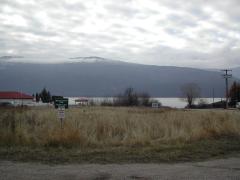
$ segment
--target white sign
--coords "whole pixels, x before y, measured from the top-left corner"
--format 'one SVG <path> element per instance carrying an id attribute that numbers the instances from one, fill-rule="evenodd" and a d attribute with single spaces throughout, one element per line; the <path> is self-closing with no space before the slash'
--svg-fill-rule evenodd
<path id="1" fill-rule="evenodd" d="M 237 101 L 236 108 L 240 109 L 240 102 L 238 102 Z"/>
<path id="2" fill-rule="evenodd" d="M 59 108 L 58 109 L 58 115 L 59 119 L 64 119 L 65 117 L 65 108 L 61 107 Z"/>

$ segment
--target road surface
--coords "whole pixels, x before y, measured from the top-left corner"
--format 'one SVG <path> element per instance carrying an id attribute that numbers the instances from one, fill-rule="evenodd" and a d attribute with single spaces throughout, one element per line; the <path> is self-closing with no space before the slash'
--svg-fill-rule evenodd
<path id="1" fill-rule="evenodd" d="M 107 165 L 100 164 L 79 164 L 57 165 L 49 165 L 37 163 L 24 163 L 5 161 L 0 161 L 0 179 L 3 180 L 52 180 L 54 179 L 59 180 L 106 180 L 110 179 L 143 180 L 155 180 L 159 179 L 168 180 L 188 180 L 192 179 L 197 180 L 224 180 L 228 179 L 235 180 L 240 180 L 240 157 L 230 158 L 226 159 L 214 160 L 203 162 L 186 163 L 166 164 L 105 164 Z"/>

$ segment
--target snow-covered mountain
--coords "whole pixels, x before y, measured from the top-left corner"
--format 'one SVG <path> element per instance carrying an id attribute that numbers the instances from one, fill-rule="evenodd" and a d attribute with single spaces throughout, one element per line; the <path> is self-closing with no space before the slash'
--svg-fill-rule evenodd
<path id="1" fill-rule="evenodd" d="M 108 59 L 100 57 L 94 56 L 91 56 L 87 57 L 78 57 L 68 58 L 70 59 L 66 62 L 69 63 L 108 63 L 117 64 L 128 63 L 126 62 L 120 61 Z"/>
<path id="2" fill-rule="evenodd" d="M 5 90 L 19 90 L 30 93 L 35 93 L 40 91 L 44 87 L 50 90 L 52 94 L 68 96 L 112 96 L 120 93 L 128 87 L 132 87 L 138 91 L 147 92 L 152 96 L 161 97 L 179 97 L 181 93 L 180 88 L 184 83 L 195 82 L 202 88 L 202 97 L 210 97 L 212 94 L 212 89 L 215 88 L 215 96 L 222 97 L 224 96 L 224 81 L 221 76 L 221 72 L 217 72 L 191 68 L 164 66 L 158 66 L 137 64 L 118 61 L 114 61 L 98 57 L 78 57 L 69 59 L 69 62 L 61 63 L 44 64 L 44 63 L 23 63 L 0 61 L 0 91 Z"/>

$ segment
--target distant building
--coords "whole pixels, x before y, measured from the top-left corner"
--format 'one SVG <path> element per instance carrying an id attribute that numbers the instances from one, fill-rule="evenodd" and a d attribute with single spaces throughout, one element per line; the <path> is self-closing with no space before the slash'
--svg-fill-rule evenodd
<path id="1" fill-rule="evenodd" d="M 89 102 L 88 98 L 84 97 L 82 97 L 75 100 L 75 105 L 86 106 L 90 105 L 89 104 Z"/>
<path id="2" fill-rule="evenodd" d="M 33 97 L 24 93 L 19 92 L 5 91 L 0 91 L 0 104 L 8 103 L 15 106 L 22 105 L 27 105 L 32 103 L 33 101 Z"/>
<path id="3" fill-rule="evenodd" d="M 152 108 L 160 108 L 161 106 L 161 104 L 157 102 L 153 102 L 152 104 Z"/>

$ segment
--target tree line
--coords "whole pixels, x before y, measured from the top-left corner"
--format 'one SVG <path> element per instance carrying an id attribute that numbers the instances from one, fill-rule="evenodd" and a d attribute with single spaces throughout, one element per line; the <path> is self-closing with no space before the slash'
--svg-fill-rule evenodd
<path id="1" fill-rule="evenodd" d="M 149 94 L 145 92 L 139 92 L 141 93 L 136 92 L 133 88 L 129 87 L 122 93 L 117 95 L 114 99 L 114 105 L 119 106 L 151 106 L 153 102 L 158 103 L 160 103 L 156 100 L 151 99 Z"/>
<path id="2" fill-rule="evenodd" d="M 158 103 L 160 105 L 162 104 L 156 100 L 152 99 L 151 99 L 150 95 L 146 92 L 140 92 L 140 93 L 136 91 L 131 87 L 124 89 L 124 92 L 119 94 L 115 96 L 112 102 L 108 101 L 105 101 L 101 103 L 101 105 L 116 106 L 151 106 L 153 102 L 154 103 Z M 199 86 L 195 83 L 188 83 L 183 85 L 182 85 L 180 89 L 182 94 L 182 99 L 187 102 L 187 107 L 189 108 L 193 108 L 197 105 L 194 105 L 195 101 L 199 98 L 201 97 L 201 90 Z M 235 107 L 238 101 L 239 103 L 240 101 L 240 83 L 235 81 L 234 81 L 231 87 L 230 88 L 228 96 L 230 100 L 229 104 L 231 107 Z M 36 100 L 36 102 L 42 101 L 44 103 L 49 103 L 53 102 L 56 98 L 64 98 L 61 96 L 52 96 L 50 92 L 45 88 L 44 87 L 40 93 L 33 94 Z M 201 103 L 204 104 L 204 102 Z"/>
<path id="3" fill-rule="evenodd" d="M 151 99 L 150 95 L 146 92 L 139 92 L 135 91 L 132 87 L 128 87 L 121 93 L 114 96 L 113 101 L 107 101 L 107 100 L 102 102 L 101 105 L 104 106 L 151 106 L 153 102 L 154 103 L 158 103 L 159 106 L 161 106 L 161 103 L 156 100 L 152 99 Z"/>
<path id="4" fill-rule="evenodd" d="M 239 103 L 240 101 L 240 83 L 239 83 L 235 81 L 234 82 L 231 87 L 229 93 L 230 102 L 229 103 L 230 106 L 235 107 L 238 101 Z"/>
<path id="5" fill-rule="evenodd" d="M 46 87 L 45 89 L 44 87 L 40 93 L 37 92 L 34 96 L 34 93 L 33 95 L 35 98 L 36 102 L 42 101 L 44 103 L 51 103 L 53 99 L 52 98 L 50 91 L 47 91 Z"/>
<path id="6" fill-rule="evenodd" d="M 188 83 L 181 86 L 182 99 L 187 102 L 187 108 L 193 108 L 197 106 L 193 104 L 197 99 L 201 97 L 201 90 L 199 86 L 195 83 Z M 239 103 L 240 101 L 240 83 L 234 81 L 230 88 L 228 96 L 230 100 L 229 102 L 229 106 L 231 107 L 235 107 L 238 101 Z M 224 101 L 222 102 L 218 102 L 214 104 L 212 104 L 213 106 L 216 105 L 216 107 L 224 107 Z M 200 106 L 197 107 L 204 107 L 204 103 L 205 102 L 200 102 Z M 208 107 L 209 109 L 209 106 L 205 105 L 205 107 Z"/>

